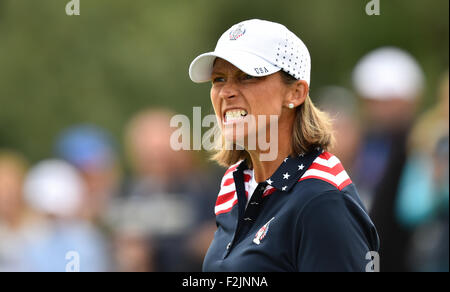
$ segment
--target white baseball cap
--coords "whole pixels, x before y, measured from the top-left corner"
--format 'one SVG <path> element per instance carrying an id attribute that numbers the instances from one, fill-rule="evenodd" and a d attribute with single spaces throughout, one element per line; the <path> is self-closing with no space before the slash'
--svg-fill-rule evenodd
<path id="1" fill-rule="evenodd" d="M 395 47 L 382 47 L 370 52 L 361 59 L 355 67 L 353 74 L 353 81 L 355 89 L 360 96 L 366 99 L 386 100 L 389 99 L 414 99 L 420 94 L 424 86 L 424 75 L 422 69 L 413 56 L 405 51 Z"/>
<path id="2" fill-rule="evenodd" d="M 311 62 L 310 55 L 306 46 L 298 37 L 284 26 L 280 24 L 268 21 L 256 19 L 241 22 L 233 26 L 222 34 L 213 52 L 203 54 L 194 59 L 189 68 L 189 74 L 192 81 L 198 83 L 210 81 L 214 62 L 217 57 L 221 58 L 229 62 L 247 74 L 257 77 L 266 76 L 282 70 L 299 80 L 304 80 L 310 85 L 310 76 Z"/>

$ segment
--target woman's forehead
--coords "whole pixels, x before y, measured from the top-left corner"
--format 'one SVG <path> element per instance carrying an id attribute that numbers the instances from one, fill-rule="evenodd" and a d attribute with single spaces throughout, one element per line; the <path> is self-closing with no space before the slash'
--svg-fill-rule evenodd
<path id="1" fill-rule="evenodd" d="M 220 72 L 223 73 L 231 71 L 231 72 L 235 72 L 239 71 L 242 72 L 241 70 L 229 62 L 221 58 L 217 57 L 214 62 L 213 65 L 213 69 L 212 73 Z"/>

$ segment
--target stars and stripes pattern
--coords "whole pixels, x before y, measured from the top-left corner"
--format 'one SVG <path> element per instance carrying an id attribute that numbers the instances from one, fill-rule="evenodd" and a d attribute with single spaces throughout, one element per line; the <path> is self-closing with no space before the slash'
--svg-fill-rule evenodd
<path id="1" fill-rule="evenodd" d="M 234 180 L 233 173 L 235 171 L 242 161 L 242 160 L 229 167 L 225 173 L 223 178 L 221 182 L 221 186 L 220 191 L 217 198 L 215 208 L 215 212 L 216 216 L 223 213 L 229 212 L 232 208 L 238 202 Z M 244 181 L 250 181 L 250 178 L 246 178 L 244 175 Z"/>
<path id="2" fill-rule="evenodd" d="M 217 200 L 216 199 L 215 212 L 216 216 L 220 214 L 229 212 L 238 202 L 233 174 L 237 168 L 242 162 L 242 160 L 234 164 L 226 171 L 221 183 L 221 188 Z M 249 195 L 248 191 L 250 187 L 250 181 L 253 175 L 253 170 L 246 169 L 244 172 L 244 177 L 245 191 L 247 199 Z M 263 194 L 263 197 L 267 196 L 277 190 L 273 187 L 268 185 Z"/>
<path id="3" fill-rule="evenodd" d="M 299 181 L 301 181 L 312 178 L 318 179 L 326 181 L 334 186 L 338 189 L 341 190 L 347 186 L 352 183 L 350 178 L 337 157 L 328 152 L 324 152 L 316 158 L 308 169 L 300 179 Z"/>
<path id="4" fill-rule="evenodd" d="M 265 197 L 276 191 L 289 192 L 297 182 L 309 179 L 317 179 L 328 182 L 340 190 L 353 183 L 337 157 L 328 152 L 325 152 L 320 149 L 317 149 L 313 152 L 295 157 L 287 157 L 273 175 L 266 181 L 267 185 L 262 196 Z M 221 187 L 217 199 L 215 207 L 215 214 L 217 215 L 229 212 L 238 202 L 238 198 L 233 174 L 243 162 L 243 159 L 229 167 L 225 173 L 221 183 Z M 248 200 L 249 195 L 248 192 L 253 174 L 253 170 L 247 169 L 243 170 L 245 189 L 245 194 Z"/>

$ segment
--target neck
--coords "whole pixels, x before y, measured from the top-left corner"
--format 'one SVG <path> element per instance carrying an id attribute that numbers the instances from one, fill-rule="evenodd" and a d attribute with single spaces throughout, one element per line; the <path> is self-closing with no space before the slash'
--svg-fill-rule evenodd
<path id="1" fill-rule="evenodd" d="M 254 177 L 256 182 L 260 183 L 265 181 L 271 177 L 275 172 L 287 156 L 292 153 L 292 145 L 291 147 L 292 139 L 292 131 L 291 127 L 287 127 L 288 131 L 279 131 L 278 136 L 278 140 L 281 143 L 277 143 L 277 149 L 276 154 L 274 159 L 268 160 L 261 160 L 261 154 L 271 153 L 273 145 L 269 142 L 269 149 L 262 152 L 259 148 L 256 150 L 246 150 L 249 154 L 252 162 L 254 173 Z M 279 130 L 282 128 L 280 126 Z"/>

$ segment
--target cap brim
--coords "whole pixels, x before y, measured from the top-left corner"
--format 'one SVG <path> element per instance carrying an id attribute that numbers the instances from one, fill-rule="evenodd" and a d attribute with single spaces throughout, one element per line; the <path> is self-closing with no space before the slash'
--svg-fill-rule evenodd
<path id="1" fill-rule="evenodd" d="M 258 77 L 272 74 L 281 70 L 281 69 L 262 58 L 254 54 L 242 51 L 234 51 L 220 52 L 216 51 L 203 54 L 194 59 L 190 65 L 189 72 L 190 77 L 193 82 L 200 83 L 210 81 L 213 68 L 214 60 L 217 58 L 221 58 L 227 61 L 247 74 Z"/>

